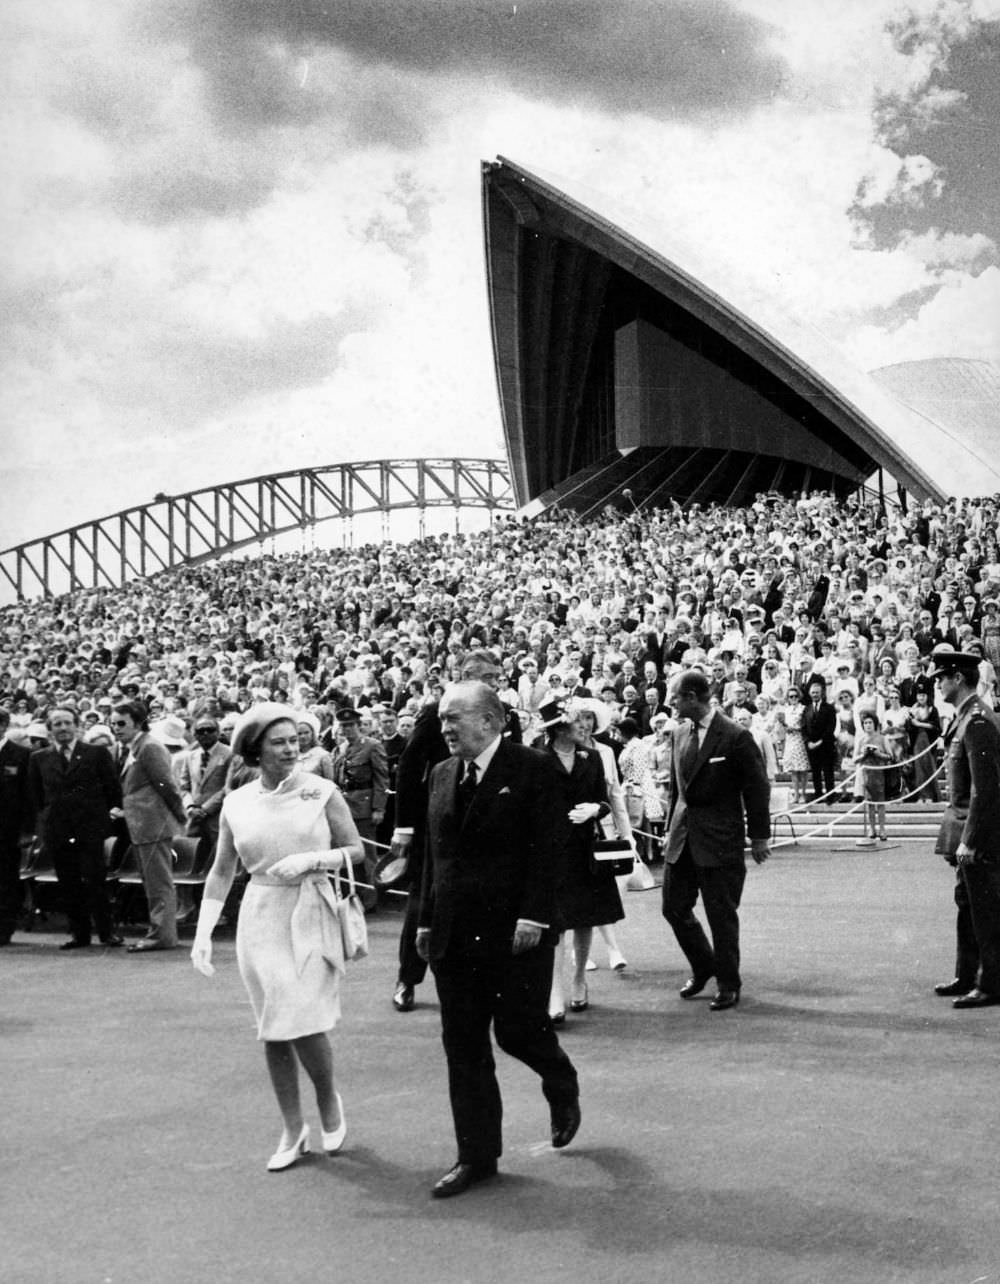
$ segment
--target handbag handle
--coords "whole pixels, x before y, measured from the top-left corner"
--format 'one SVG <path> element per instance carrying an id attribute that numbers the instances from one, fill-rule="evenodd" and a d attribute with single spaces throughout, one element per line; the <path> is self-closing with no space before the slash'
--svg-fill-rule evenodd
<path id="1" fill-rule="evenodd" d="M 344 863 L 346 867 L 348 882 L 348 898 L 356 895 L 356 885 L 353 864 L 351 857 L 348 851 L 344 847 L 343 851 Z M 338 894 L 343 895 L 340 889 L 340 883 L 344 876 L 344 869 L 342 868 L 338 873 L 337 877 L 338 889 Z"/>

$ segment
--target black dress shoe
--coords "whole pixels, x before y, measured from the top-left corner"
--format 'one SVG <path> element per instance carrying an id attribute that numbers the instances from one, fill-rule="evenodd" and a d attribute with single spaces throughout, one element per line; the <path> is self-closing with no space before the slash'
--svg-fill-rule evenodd
<path id="1" fill-rule="evenodd" d="M 680 997 L 684 999 L 692 999 L 702 992 L 706 987 L 711 979 L 711 974 L 701 978 L 692 977 L 682 986 L 679 992 Z"/>
<path id="2" fill-rule="evenodd" d="M 553 1103 L 550 1108 L 551 1124 L 551 1140 L 554 1148 L 562 1148 L 566 1146 L 572 1141 L 580 1126 L 582 1117 L 578 1096 L 571 1101 L 563 1103 Z"/>
<path id="3" fill-rule="evenodd" d="M 938 995 L 944 997 L 952 997 L 963 996 L 970 992 L 974 987 L 956 979 L 947 983 L 939 983 L 934 986 L 934 992 Z"/>
<path id="4" fill-rule="evenodd" d="M 392 998 L 392 1002 L 397 1011 L 404 1013 L 412 1011 L 415 1005 L 414 987 L 400 982 L 396 986 Z"/>
<path id="5" fill-rule="evenodd" d="M 107 936 L 102 936 L 100 939 L 102 945 L 108 948 L 116 948 L 123 947 L 125 943 L 124 939 L 120 936 L 116 934 L 112 934 Z"/>
<path id="6" fill-rule="evenodd" d="M 709 1005 L 710 1010 L 715 1011 L 724 1010 L 732 1007 L 739 1003 L 740 995 L 739 991 L 732 991 L 720 990 L 712 1000 Z"/>
<path id="7" fill-rule="evenodd" d="M 964 996 L 954 1000 L 953 1007 L 957 1009 L 977 1008 L 991 1006 L 1000 1004 L 1000 994 L 993 994 L 984 992 L 975 988 Z"/>
<path id="8" fill-rule="evenodd" d="M 63 943 L 58 947 L 60 951 L 65 951 L 90 948 L 91 941 L 87 940 L 73 938 Z"/>
<path id="9" fill-rule="evenodd" d="M 431 1193 L 433 1198 L 448 1198 L 462 1194 L 474 1184 L 487 1180 L 497 1175 L 496 1160 L 477 1164 L 458 1162 L 433 1187 Z"/>

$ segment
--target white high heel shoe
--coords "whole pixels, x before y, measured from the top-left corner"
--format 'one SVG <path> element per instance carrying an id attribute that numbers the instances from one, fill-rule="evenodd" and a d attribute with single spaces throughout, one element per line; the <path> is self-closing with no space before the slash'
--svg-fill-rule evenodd
<path id="1" fill-rule="evenodd" d="M 329 1132 L 322 1130 L 322 1141 L 324 1151 L 328 1154 L 334 1154 L 340 1150 L 346 1137 L 347 1125 L 340 1093 L 335 1093 L 340 1115 L 340 1123 L 337 1128 Z"/>
<path id="2" fill-rule="evenodd" d="M 279 1148 L 267 1161 L 267 1171 L 274 1172 L 285 1170 L 295 1164 L 300 1157 L 310 1152 L 309 1141 L 309 1125 L 304 1123 L 298 1137 L 292 1145 L 283 1149 Z"/>
<path id="3" fill-rule="evenodd" d="M 617 950 L 609 950 L 609 966 L 611 970 L 618 972 L 624 971 L 627 967 L 627 961 L 621 952 Z"/>

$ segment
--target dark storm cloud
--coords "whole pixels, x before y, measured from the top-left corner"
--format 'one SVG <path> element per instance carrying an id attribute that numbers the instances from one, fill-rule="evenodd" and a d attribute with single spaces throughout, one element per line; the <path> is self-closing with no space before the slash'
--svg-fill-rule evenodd
<path id="1" fill-rule="evenodd" d="M 585 104 L 604 110 L 676 117 L 739 113 L 771 99 L 780 87 L 784 63 L 765 46 L 770 28 L 721 0 L 532 0 L 514 5 L 507 0 L 324 0 L 191 0 L 189 31 L 193 54 L 212 81 L 220 107 L 234 115 L 257 121 L 280 119 L 319 107 L 319 98 L 309 106 L 298 96 L 276 49 L 306 50 L 324 46 L 347 52 L 364 68 L 388 67 L 429 77 L 448 75 L 473 77 L 494 88 L 507 87 L 537 99 Z"/>

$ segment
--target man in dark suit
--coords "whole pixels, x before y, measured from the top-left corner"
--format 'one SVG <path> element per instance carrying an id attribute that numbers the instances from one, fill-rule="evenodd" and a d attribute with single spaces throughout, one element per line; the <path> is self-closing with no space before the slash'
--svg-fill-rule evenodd
<path id="1" fill-rule="evenodd" d="M 460 1194 L 476 1183 L 495 1175 L 501 1149 L 501 1103 L 490 1036 L 492 1022 L 497 1044 L 539 1074 L 549 1106 L 552 1144 L 558 1148 L 570 1143 L 581 1122 L 577 1073 L 560 1046 L 548 1013 L 554 954 L 555 816 L 557 783 L 552 765 L 538 752 L 504 740 L 505 709 L 494 691 L 484 683 L 462 682 L 447 689 L 439 705 L 440 726 L 451 757 L 432 770 L 426 830 L 426 855 L 416 947 L 433 968 L 439 997 L 458 1156 L 456 1164 L 432 1189 L 438 1199 Z"/>
<path id="2" fill-rule="evenodd" d="M 334 780 L 342 792 L 360 836 L 365 842 L 365 857 L 358 875 L 367 886 L 358 890 L 366 911 L 373 912 L 377 907 L 377 893 L 374 888 L 373 877 L 376 860 L 371 844 L 384 817 L 387 802 L 388 772 L 385 752 L 381 742 L 362 733 L 360 712 L 354 708 L 342 708 L 335 715 L 341 739 L 333 753 Z"/>
<path id="3" fill-rule="evenodd" d="M 836 710 L 825 698 L 825 683 L 818 679 L 813 679 L 808 685 L 808 698 L 802 715 L 802 730 L 813 778 L 814 795 L 817 799 L 825 794 L 827 803 L 832 805 L 837 754 L 836 737 Z"/>
<path id="4" fill-rule="evenodd" d="M 935 986 L 936 994 L 954 997 L 954 1008 L 965 1009 L 1000 1004 L 1000 727 L 995 716 L 978 695 L 979 656 L 940 647 L 933 652 L 934 674 L 943 700 L 955 708 L 956 717 L 944 735 L 950 802 L 943 818 L 935 850 L 956 868 L 957 943 L 955 979 Z"/>
<path id="5" fill-rule="evenodd" d="M 113 929 L 112 912 L 107 892 L 104 841 L 112 829 L 111 810 L 120 804 L 119 784 L 109 752 L 103 747 L 85 745 L 80 739 L 77 711 L 66 708 L 53 708 L 46 719 L 53 745 L 32 755 L 29 765 L 29 787 L 43 847 L 52 860 L 72 936 L 59 948 L 66 951 L 90 946 L 92 925 L 104 945 L 118 947 L 124 943 Z"/>
<path id="6" fill-rule="evenodd" d="M 403 884 L 410 892 L 399 943 L 399 969 L 392 999 L 395 1009 L 403 1014 L 415 1008 L 415 988 L 425 979 L 427 964 L 415 950 L 424 854 L 423 835 L 426 818 L 429 777 L 431 769 L 450 755 L 442 735 L 437 702 L 421 710 L 397 763 L 395 807 L 396 817 L 391 843 L 392 856 L 406 859 L 406 872 Z M 482 681 L 496 691 L 501 671 L 499 661 L 493 653 L 484 650 L 471 652 L 462 664 L 461 676 L 464 681 Z M 504 736 L 519 744 L 522 738 L 519 720 L 515 711 L 508 709 Z"/>
<path id="7" fill-rule="evenodd" d="M 718 991 L 709 1007 L 715 1011 L 730 1008 L 739 1001 L 741 989 L 738 911 L 746 874 L 744 848 L 748 829 L 754 862 L 761 864 L 769 855 L 769 786 L 763 762 L 752 735 L 710 704 L 710 687 L 704 673 L 690 669 L 676 678 L 670 694 L 676 718 L 687 720 L 673 734 L 671 807 L 665 856 L 662 911 L 693 971 L 680 993 L 683 999 L 695 998 L 715 975 Z M 700 892 L 712 937 L 711 946 L 693 911 Z"/>
<path id="8" fill-rule="evenodd" d="M 20 841 L 29 824 L 31 810 L 28 786 L 28 769 L 30 754 L 28 748 L 7 738 L 11 714 L 5 709 L 0 709 L 0 946 L 9 944 L 16 926 L 21 904 Z"/>

